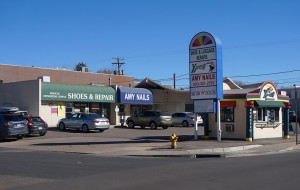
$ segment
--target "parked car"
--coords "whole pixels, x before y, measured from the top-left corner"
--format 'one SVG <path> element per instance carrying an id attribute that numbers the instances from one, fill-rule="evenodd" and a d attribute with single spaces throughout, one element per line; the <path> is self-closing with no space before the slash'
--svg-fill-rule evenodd
<path id="1" fill-rule="evenodd" d="M 57 125 L 60 130 L 64 130 L 67 128 L 77 129 L 81 129 L 83 132 L 87 132 L 90 130 L 99 130 L 97 131 L 102 132 L 105 130 L 109 129 L 110 125 L 110 123 L 108 119 L 96 113 L 76 113 L 66 118 L 64 118 L 58 121 L 58 125 Z"/>
<path id="2" fill-rule="evenodd" d="M 194 117 L 194 113 L 190 112 L 178 112 L 180 113 L 176 113 L 172 114 L 172 125 L 175 126 L 181 126 L 188 127 L 191 126 L 189 125 L 194 126 L 195 119 Z M 201 116 L 199 114 L 197 117 L 198 124 L 202 124 L 203 122 L 203 120 Z"/>
<path id="3" fill-rule="evenodd" d="M 6 106 L 2 106 L 4 107 L 0 107 L 0 113 L 2 114 L 6 114 L 15 113 L 19 111 L 20 110 L 16 107 Z"/>
<path id="4" fill-rule="evenodd" d="M 41 136 L 44 136 L 47 132 L 48 128 L 48 124 L 40 117 L 36 116 L 31 116 L 27 115 L 29 116 L 23 116 L 25 117 L 27 121 L 28 131 L 29 133 L 27 134 L 32 135 L 37 134 Z"/>
<path id="5" fill-rule="evenodd" d="M 27 111 L 17 111 L 16 113 L 20 114 L 24 116 L 29 116 L 29 115 Z"/>
<path id="6" fill-rule="evenodd" d="M 27 111 L 23 111 L 19 110 L 19 109 L 18 107 L 4 106 L 5 107 L 0 107 L 0 113 L 5 114 L 3 113 L 10 114 L 20 114 L 24 116 L 29 116 L 28 112 Z"/>
<path id="7" fill-rule="evenodd" d="M 26 135 L 28 134 L 28 130 L 27 123 L 26 119 L 20 114 L 0 114 L 0 140 L 2 140 L 9 137 L 16 137 L 17 139 L 21 139 Z"/>
<path id="8" fill-rule="evenodd" d="M 162 127 L 163 129 L 167 129 L 172 124 L 171 115 L 163 112 L 157 111 L 143 111 L 139 113 L 138 113 L 133 116 L 127 118 L 126 123 L 129 128 L 133 128 L 136 126 L 141 126 L 139 127 L 144 128 L 147 126 L 148 126 L 152 129 L 157 129 L 157 127 Z"/>

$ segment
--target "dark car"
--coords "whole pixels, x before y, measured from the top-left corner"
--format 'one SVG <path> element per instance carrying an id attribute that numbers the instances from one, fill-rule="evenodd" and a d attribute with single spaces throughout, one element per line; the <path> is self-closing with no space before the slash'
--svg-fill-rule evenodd
<path id="1" fill-rule="evenodd" d="M 28 122 L 27 123 L 29 134 L 30 135 L 39 134 L 37 135 L 43 136 L 47 133 L 48 127 L 47 121 L 46 123 L 41 117 L 35 116 L 25 116 L 25 118 L 26 118 Z"/>
<path id="2" fill-rule="evenodd" d="M 26 135 L 28 134 L 27 120 L 25 119 L 23 115 L 19 114 L 0 114 L 0 140 L 2 140 L 9 137 L 16 137 L 17 139 L 21 139 Z"/>
<path id="3" fill-rule="evenodd" d="M 134 128 L 136 126 L 141 126 L 139 127 L 144 128 L 147 126 L 148 126 L 152 129 L 157 129 L 157 127 L 162 127 L 163 129 L 167 129 L 168 127 L 172 125 L 171 115 L 163 112 L 157 111 L 143 111 L 139 113 L 138 113 L 133 116 L 127 118 L 126 122 L 128 127 L 130 128 Z"/>

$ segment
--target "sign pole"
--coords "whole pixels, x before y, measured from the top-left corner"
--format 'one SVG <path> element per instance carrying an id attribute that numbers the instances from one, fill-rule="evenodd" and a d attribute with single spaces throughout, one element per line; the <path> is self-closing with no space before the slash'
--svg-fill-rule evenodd
<path id="1" fill-rule="evenodd" d="M 194 113 L 194 119 L 195 117 L 194 122 L 194 140 L 198 140 L 198 126 L 197 115 L 198 114 Z"/>
<path id="2" fill-rule="evenodd" d="M 220 112 L 220 101 L 218 98 L 217 103 L 217 140 L 220 141 L 221 141 L 221 122 L 220 119 L 221 121 Z"/>

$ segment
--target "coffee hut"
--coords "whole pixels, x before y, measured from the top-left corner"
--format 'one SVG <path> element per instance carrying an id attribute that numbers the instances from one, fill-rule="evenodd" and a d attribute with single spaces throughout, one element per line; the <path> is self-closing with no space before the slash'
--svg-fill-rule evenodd
<path id="1" fill-rule="evenodd" d="M 223 82 L 224 97 L 220 102 L 221 126 L 222 138 L 233 139 L 244 139 L 247 141 L 252 141 L 256 139 L 275 138 L 289 138 L 288 132 L 288 125 L 289 121 L 288 114 L 290 106 L 289 98 L 284 91 L 279 91 L 276 86 L 272 81 L 264 81 L 266 82 L 251 85 L 239 86 L 230 79 L 226 77 Z M 208 124 L 205 128 L 205 138 L 213 137 L 217 137 L 216 130 L 217 125 L 216 114 L 212 113 L 209 116 Z"/>

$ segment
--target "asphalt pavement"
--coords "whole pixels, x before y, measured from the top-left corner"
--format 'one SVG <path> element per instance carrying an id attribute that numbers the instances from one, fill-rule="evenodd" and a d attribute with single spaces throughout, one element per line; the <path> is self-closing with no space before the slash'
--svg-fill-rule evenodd
<path id="1" fill-rule="evenodd" d="M 157 135 L 159 136 L 149 135 L 137 136 L 133 138 L 134 134 L 132 136 L 121 135 L 124 133 L 124 129 L 112 125 L 109 130 L 110 132 L 119 135 L 104 135 L 107 131 L 102 134 L 100 133 L 93 133 L 87 134 L 75 132 L 63 132 L 59 131 L 55 128 L 50 128 L 46 136 L 44 137 L 31 137 L 16 141 L 10 140 L 0 143 L 0 147 L 13 149 L 16 151 L 32 151 L 36 150 L 41 151 L 48 151 L 87 154 L 93 154 L 99 156 L 124 156 L 147 157 L 189 157 L 193 158 L 210 157 L 235 157 L 261 155 L 269 154 L 282 153 L 300 150 L 300 144 L 296 145 L 296 135 L 291 133 L 289 139 L 280 138 L 256 140 L 249 142 L 241 140 L 233 140 L 223 139 L 220 141 L 213 139 L 206 140 L 200 135 L 198 136 L 198 140 L 194 140 L 194 135 L 178 135 L 177 148 L 171 148 L 171 143 L 168 136 L 164 135 Z M 135 131 L 128 131 L 131 133 L 145 133 L 145 131 L 137 130 Z M 153 131 L 160 134 L 160 131 Z M 154 130 L 149 130 L 150 132 Z"/>

